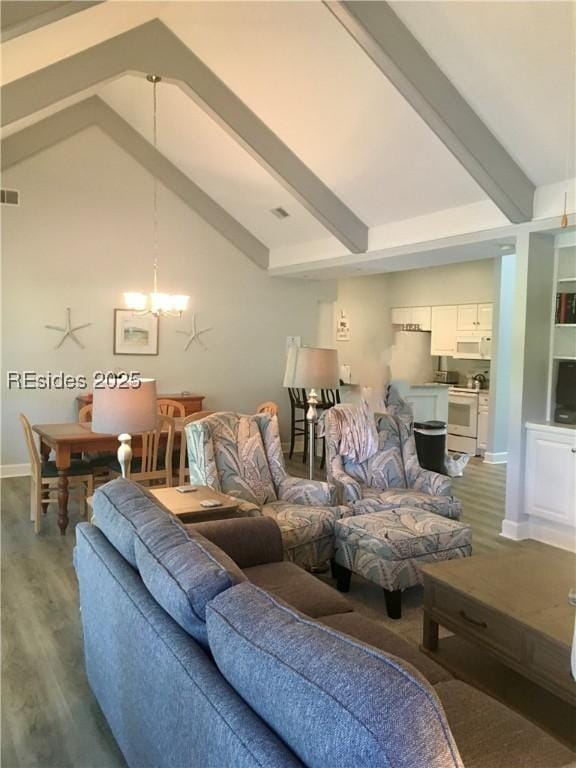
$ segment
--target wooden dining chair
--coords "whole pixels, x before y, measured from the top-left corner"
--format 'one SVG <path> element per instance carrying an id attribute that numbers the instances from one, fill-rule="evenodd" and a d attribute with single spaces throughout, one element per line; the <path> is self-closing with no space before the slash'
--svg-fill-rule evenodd
<path id="1" fill-rule="evenodd" d="M 78 414 L 78 422 L 83 423 L 91 422 L 92 420 L 93 405 L 91 403 L 83 406 L 79 409 Z"/>
<path id="2" fill-rule="evenodd" d="M 173 471 L 172 467 L 175 426 L 174 419 L 164 415 L 159 415 L 154 429 L 138 434 L 141 444 L 140 455 L 134 457 L 131 462 L 131 466 L 128 479 L 140 483 L 152 483 L 159 486 L 171 487 L 173 483 Z M 121 468 L 116 458 L 108 464 L 111 476 L 116 477 L 121 476 Z"/>
<path id="3" fill-rule="evenodd" d="M 110 478 L 110 473 L 109 464 L 114 461 L 117 453 L 109 451 L 94 451 L 90 452 L 85 452 L 80 456 L 84 461 L 88 463 L 93 472 L 94 478 L 94 485 L 97 487 L 107 482 Z M 93 405 L 90 403 L 81 407 L 78 412 L 78 421 L 81 423 L 88 423 L 92 422 Z"/>
<path id="4" fill-rule="evenodd" d="M 172 418 L 183 418 L 185 415 L 185 408 L 183 404 L 177 401 L 167 398 L 159 398 L 157 401 L 157 408 L 159 414 L 168 416 Z"/>
<path id="5" fill-rule="evenodd" d="M 180 439 L 179 461 L 178 468 L 178 485 L 185 485 L 189 480 L 189 470 L 187 466 L 187 444 L 185 428 L 187 424 L 201 419 L 213 414 L 215 411 L 200 411 L 191 414 L 184 418 L 182 424 L 182 429 Z"/>
<path id="6" fill-rule="evenodd" d="M 40 532 L 42 512 L 46 512 L 50 501 L 57 501 L 57 494 L 58 472 L 55 461 L 42 461 L 39 452 L 30 423 L 24 414 L 20 413 L 19 417 L 24 433 L 31 466 L 30 507 L 30 518 L 34 523 L 35 534 Z M 94 491 L 93 474 L 89 464 L 81 460 L 73 459 L 67 472 L 69 480 L 69 489 L 81 487 L 84 501 L 84 516 L 88 516 L 87 498 L 92 495 Z"/>
<path id="7" fill-rule="evenodd" d="M 278 415 L 279 410 L 279 406 L 275 402 L 271 401 L 267 401 L 262 403 L 257 407 L 256 412 L 257 414 L 264 413 L 268 413 L 272 415 Z"/>

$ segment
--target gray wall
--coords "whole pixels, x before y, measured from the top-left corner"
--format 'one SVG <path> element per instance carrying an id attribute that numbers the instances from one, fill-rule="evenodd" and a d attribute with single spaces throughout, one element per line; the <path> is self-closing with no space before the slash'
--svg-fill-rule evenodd
<path id="1" fill-rule="evenodd" d="M 194 343 L 184 352 L 185 337 L 174 332 L 190 325 L 190 316 L 160 319 L 160 353 L 158 357 L 113 356 L 113 308 L 123 306 L 123 290 L 151 290 L 152 270 L 152 178 L 95 127 L 5 172 L 2 186 L 21 190 L 21 207 L 3 206 L 3 381 L 8 370 L 29 370 L 90 376 L 94 370 L 128 369 L 156 378 L 160 392 L 187 390 L 206 394 L 206 408 L 251 411 L 261 400 L 278 400 L 284 427 L 287 419 L 287 398 L 282 386 L 286 335 L 301 335 L 303 343 L 316 344 L 319 301 L 335 300 L 335 283 L 271 278 L 237 251 L 170 192 L 159 187 L 160 253 L 160 289 L 189 293 L 201 327 L 214 326 L 204 338 L 206 351 Z M 17 417 L 21 410 L 35 423 L 72 420 L 75 416 L 74 399 L 78 391 L 11 391 L 3 390 L 2 465 L 10 465 L 28 461 Z M 45 323 L 62 325 L 66 306 L 71 307 L 74 324 L 90 322 L 91 326 L 78 334 L 87 348 L 81 349 L 68 340 L 60 350 L 54 350 L 59 335 L 44 328 Z"/>
<path id="2" fill-rule="evenodd" d="M 495 290 L 498 296 L 493 317 L 493 351 L 491 365 L 490 406 L 490 420 L 488 458 L 501 458 L 491 454 L 505 454 L 508 449 L 508 428 L 512 349 L 516 263 L 516 254 L 506 254 L 496 261 L 495 278 Z"/>

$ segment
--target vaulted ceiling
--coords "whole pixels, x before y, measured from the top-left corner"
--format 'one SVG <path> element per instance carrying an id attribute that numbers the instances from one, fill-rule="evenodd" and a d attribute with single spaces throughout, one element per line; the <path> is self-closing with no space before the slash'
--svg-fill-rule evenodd
<path id="1" fill-rule="evenodd" d="M 88 66 L 75 65 L 88 59 L 70 59 L 71 67 L 51 71 L 70 87 L 52 89 L 49 67 L 100 46 L 115 37 L 158 19 L 236 98 L 232 130 L 228 118 L 209 104 L 189 78 L 183 88 L 181 76 L 194 61 L 154 56 L 154 45 L 134 53 L 134 61 L 167 66 L 167 80 L 159 89 L 158 151 L 166 162 L 164 182 L 170 187 L 170 167 L 191 182 L 189 203 L 193 206 L 195 190 L 211 199 L 215 221 L 222 212 L 221 232 L 232 240 L 246 232 L 240 249 L 264 267 L 268 248 L 272 265 L 303 261 L 308 253 L 316 262 L 374 250 L 406 221 L 430 222 L 430 232 L 448 233 L 436 224 L 464 210 L 478 230 L 531 219 L 533 192 L 561 183 L 574 178 L 574 4 L 566 2 L 414 2 L 370 3 L 264 2 L 24 2 L 3 2 L 3 124 L 8 158 L 25 159 L 24 140 L 37 151 L 68 135 L 61 119 L 58 127 L 46 119 L 96 95 L 130 127 L 151 143 L 151 87 L 137 64 L 109 72 L 96 60 Z M 400 76 L 385 34 L 391 20 L 412 35 L 417 49 Z M 459 108 L 454 110 L 455 124 L 437 126 L 439 105 L 433 101 L 442 77 L 460 93 L 447 93 L 444 112 L 449 115 L 453 99 L 464 97 L 471 116 L 467 125 L 458 125 Z M 281 221 L 270 212 L 280 206 L 291 215 Z M 366 34 L 366 18 L 369 32 L 381 23 L 383 36 Z M 145 48 L 150 37 L 126 38 Z M 40 140 L 31 127 L 43 126 L 44 144 Z M 365 5 L 367 16 L 350 18 Z M 394 17 L 378 16 L 377 6 Z"/>

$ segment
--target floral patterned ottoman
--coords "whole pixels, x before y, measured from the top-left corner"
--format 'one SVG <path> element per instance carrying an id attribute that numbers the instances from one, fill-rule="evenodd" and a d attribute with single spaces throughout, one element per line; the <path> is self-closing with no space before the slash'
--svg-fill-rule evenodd
<path id="1" fill-rule="evenodd" d="M 392 618 L 401 618 L 401 590 L 422 582 L 419 564 L 469 556 L 472 550 L 472 529 L 464 523 L 416 508 L 404 507 L 395 509 L 348 517 L 335 521 L 335 536 L 334 573 L 339 591 L 348 591 L 351 573 L 358 574 L 384 588 L 388 615 Z"/>

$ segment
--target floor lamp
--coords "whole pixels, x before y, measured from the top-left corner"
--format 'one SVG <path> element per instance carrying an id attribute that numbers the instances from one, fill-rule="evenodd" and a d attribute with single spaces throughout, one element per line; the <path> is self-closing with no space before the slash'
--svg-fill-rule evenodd
<path id="1" fill-rule="evenodd" d="M 308 424 L 309 444 L 309 478 L 313 480 L 315 452 L 315 424 L 317 420 L 317 412 L 316 407 L 318 400 L 317 389 L 336 389 L 339 385 L 339 376 L 338 355 L 336 350 L 332 349 L 293 346 L 289 348 L 283 386 L 288 388 L 305 389 L 307 393 L 308 410 L 306 416 Z"/>
<path id="2" fill-rule="evenodd" d="M 95 388 L 93 392 L 93 404 L 91 430 L 96 433 L 103 434 L 116 434 L 120 443 L 117 454 L 122 473 L 122 477 L 129 478 L 132 455 L 131 440 L 131 433 L 141 433 L 155 428 L 157 421 L 157 404 L 156 383 L 155 379 L 140 379 L 133 384 L 125 388 L 107 386 L 102 388 Z"/>

